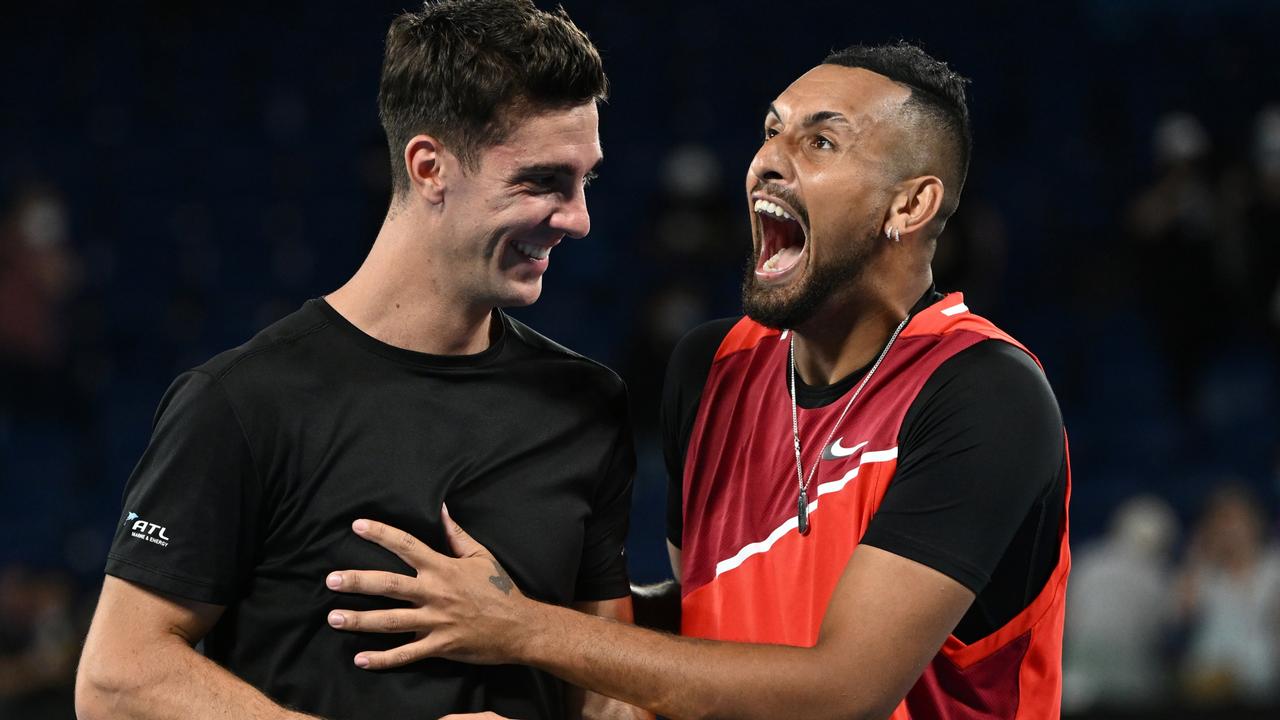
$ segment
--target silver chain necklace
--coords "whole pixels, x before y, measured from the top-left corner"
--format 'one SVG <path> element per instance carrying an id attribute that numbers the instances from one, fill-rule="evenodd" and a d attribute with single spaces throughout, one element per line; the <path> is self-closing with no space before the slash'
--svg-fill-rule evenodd
<path id="1" fill-rule="evenodd" d="M 801 456 L 801 444 L 798 426 L 798 415 L 795 380 L 796 373 L 795 356 L 795 332 L 791 332 L 789 347 L 789 377 L 794 445 L 798 483 L 797 516 L 799 534 L 805 537 L 809 532 L 807 489 L 815 476 L 822 457 L 822 451 L 829 443 L 854 402 L 859 396 L 886 356 L 899 335 L 911 319 L 909 315 L 899 323 L 881 352 L 861 381 L 830 430 L 826 439 L 820 446 L 808 478 L 804 475 Z"/>

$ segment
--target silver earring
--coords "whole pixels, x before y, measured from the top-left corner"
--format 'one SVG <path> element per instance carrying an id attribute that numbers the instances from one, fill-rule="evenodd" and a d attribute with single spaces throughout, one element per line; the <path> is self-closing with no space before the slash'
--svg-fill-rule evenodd
<path id="1" fill-rule="evenodd" d="M 886 237 L 896 242 L 901 242 L 901 237 L 899 228 L 894 227 L 886 227 Z"/>
<path id="2" fill-rule="evenodd" d="M 885 231 L 886 239 L 893 240 L 892 230 L 893 230 L 892 226 L 886 226 Z"/>

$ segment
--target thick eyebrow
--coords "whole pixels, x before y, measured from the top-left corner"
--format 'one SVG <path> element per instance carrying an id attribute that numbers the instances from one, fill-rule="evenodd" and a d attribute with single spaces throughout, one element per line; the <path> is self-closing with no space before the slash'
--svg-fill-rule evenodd
<path id="1" fill-rule="evenodd" d="M 522 176 L 541 175 L 548 174 L 573 176 L 577 171 L 576 167 L 568 163 L 545 163 L 519 167 L 515 175 Z M 595 176 L 603 163 L 602 156 L 585 175 L 591 177 Z"/>
<path id="2" fill-rule="evenodd" d="M 807 128 L 820 123 L 827 122 L 848 125 L 853 124 L 843 115 L 837 111 L 818 111 L 807 116 L 803 121 L 802 126 Z"/>
<path id="3" fill-rule="evenodd" d="M 852 126 L 852 123 L 840 112 L 828 110 L 813 112 L 805 117 L 801 124 L 805 129 L 824 122 L 832 122 Z M 781 121 L 781 115 L 773 104 L 770 104 L 767 115 L 772 115 Z"/>

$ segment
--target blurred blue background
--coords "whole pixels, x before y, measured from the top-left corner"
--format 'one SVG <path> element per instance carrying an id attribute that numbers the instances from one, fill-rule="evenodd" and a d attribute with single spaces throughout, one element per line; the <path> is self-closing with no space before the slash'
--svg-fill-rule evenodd
<path id="1" fill-rule="evenodd" d="M 749 242 L 743 180 L 768 102 L 830 50 L 855 42 L 915 41 L 968 77 L 976 144 L 964 200 L 940 245 L 935 269 L 940 289 L 965 291 L 970 306 L 1022 339 L 1045 363 L 1070 430 L 1074 477 L 1072 524 L 1079 587 L 1091 588 L 1068 639 L 1067 708 L 1268 705 L 1280 690 L 1280 577 L 1274 508 L 1280 486 L 1277 341 L 1280 330 L 1280 3 L 1242 1 L 861 4 L 794 1 L 786 3 L 564 2 L 570 14 L 600 47 L 613 88 L 600 120 L 606 163 L 589 193 L 593 233 L 558 252 L 539 303 L 513 313 L 550 337 L 621 371 L 630 386 L 641 457 L 629 554 L 637 581 L 667 576 L 663 537 L 665 478 L 656 437 L 657 405 L 667 354 L 682 332 L 704 320 L 737 312 L 739 279 Z M 0 717 L 65 717 L 69 671 L 96 593 L 124 482 L 145 445 L 155 406 L 171 378 L 343 282 L 364 258 L 390 197 L 386 153 L 375 104 L 383 36 L 400 3 L 275 3 L 254 7 L 189 2 L 51 3 L 10 6 L 0 30 L 0 678 Z M 1149 676 L 1115 681 L 1118 631 Z M 1250 647 L 1232 655 L 1231 636 Z"/>

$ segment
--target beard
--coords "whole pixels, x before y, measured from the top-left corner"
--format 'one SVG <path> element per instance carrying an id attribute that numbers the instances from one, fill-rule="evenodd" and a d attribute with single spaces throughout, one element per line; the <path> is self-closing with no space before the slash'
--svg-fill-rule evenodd
<path id="1" fill-rule="evenodd" d="M 812 264 L 807 274 L 796 282 L 783 287 L 770 287 L 760 282 L 754 274 L 759 262 L 759 251 L 752 252 L 746 266 L 742 288 L 742 302 L 744 313 L 753 320 L 773 329 L 793 329 L 805 324 L 837 292 L 847 289 L 858 281 L 867 266 L 879 235 L 873 230 L 854 241 L 844 244 L 840 252 L 827 264 Z"/>

